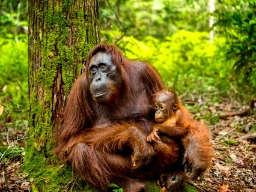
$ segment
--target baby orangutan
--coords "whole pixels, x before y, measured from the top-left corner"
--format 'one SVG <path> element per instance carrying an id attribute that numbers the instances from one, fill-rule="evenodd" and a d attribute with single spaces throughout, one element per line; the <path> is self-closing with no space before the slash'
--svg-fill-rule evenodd
<path id="1" fill-rule="evenodd" d="M 155 123 L 151 132 L 147 137 L 147 142 L 155 143 L 161 141 L 167 144 L 174 139 L 180 140 L 182 145 L 180 148 L 185 150 L 183 154 L 179 154 L 183 156 L 182 164 L 184 171 L 189 178 L 193 180 L 200 176 L 211 164 L 211 160 L 214 156 L 214 150 L 212 145 L 210 141 L 210 131 L 204 124 L 199 121 L 194 120 L 193 116 L 189 112 L 182 104 L 176 93 L 172 91 L 163 90 L 156 93 L 154 98 L 155 108 Z"/>
<path id="2" fill-rule="evenodd" d="M 162 91 L 157 93 L 154 100 L 155 104 L 155 121 L 159 124 L 154 124 L 153 129 L 149 135 L 148 134 L 147 141 L 150 142 L 156 142 L 160 140 L 167 143 L 169 143 L 165 140 L 169 138 L 165 136 L 174 137 L 184 137 L 188 132 L 188 127 L 183 125 L 182 122 L 182 113 L 180 109 L 178 107 L 178 98 L 175 92 L 169 91 Z M 160 135 L 161 135 L 161 139 L 160 139 Z"/>

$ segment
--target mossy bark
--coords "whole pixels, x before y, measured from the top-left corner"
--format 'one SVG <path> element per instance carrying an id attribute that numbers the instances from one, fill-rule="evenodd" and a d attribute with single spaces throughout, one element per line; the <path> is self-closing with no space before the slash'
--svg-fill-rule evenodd
<path id="1" fill-rule="evenodd" d="M 54 145 L 53 134 L 55 125 L 57 124 L 59 115 L 63 108 L 65 100 L 76 77 L 80 74 L 88 52 L 93 46 L 99 42 L 99 34 L 97 26 L 98 22 L 98 7 L 97 0 L 29 0 L 29 90 L 30 112 L 30 119 L 29 123 L 30 127 L 27 140 L 26 152 L 23 169 L 30 175 L 28 176 L 34 180 L 32 185 L 33 191 L 61 191 L 76 188 L 77 182 L 77 177 L 65 166 L 61 165 L 52 152 Z"/>

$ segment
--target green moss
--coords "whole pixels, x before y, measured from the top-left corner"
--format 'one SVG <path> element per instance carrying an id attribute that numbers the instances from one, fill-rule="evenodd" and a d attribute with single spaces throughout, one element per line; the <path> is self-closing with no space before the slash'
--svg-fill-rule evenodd
<path id="1" fill-rule="evenodd" d="M 153 181 L 150 181 L 146 182 L 148 192 L 154 192 L 161 191 L 161 186 L 157 185 L 157 181 L 151 180 Z"/>
<path id="2" fill-rule="evenodd" d="M 41 154 L 34 157 L 32 162 L 29 162 L 25 161 L 23 167 L 26 170 L 30 177 L 33 181 L 32 185 L 33 191 L 68 191 L 72 189 L 72 191 L 87 191 L 96 192 L 96 190 L 86 183 L 74 173 L 69 169 L 71 168 L 67 166 L 62 164 L 56 164 L 57 160 L 52 157 L 53 158 L 51 159 L 55 161 L 49 161 L 49 158 L 45 158 L 45 156 Z M 32 155 L 30 154 L 26 154 L 27 156 Z"/>

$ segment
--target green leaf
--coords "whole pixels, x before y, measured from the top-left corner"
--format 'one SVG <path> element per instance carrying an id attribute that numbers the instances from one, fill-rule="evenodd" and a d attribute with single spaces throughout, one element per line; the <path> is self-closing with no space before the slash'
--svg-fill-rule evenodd
<path id="1" fill-rule="evenodd" d="M 235 140 L 225 140 L 225 143 L 231 145 L 236 145 L 237 143 L 237 141 Z"/>
<path id="2" fill-rule="evenodd" d="M 249 134 L 251 134 L 256 131 L 256 123 L 249 132 Z"/>
<path id="3" fill-rule="evenodd" d="M 251 26 L 252 25 L 256 25 L 256 20 L 253 19 L 249 21 L 249 25 Z"/>
<path id="4" fill-rule="evenodd" d="M 120 187 L 116 184 L 114 183 L 109 184 L 110 187 L 114 187 L 118 188 Z"/>

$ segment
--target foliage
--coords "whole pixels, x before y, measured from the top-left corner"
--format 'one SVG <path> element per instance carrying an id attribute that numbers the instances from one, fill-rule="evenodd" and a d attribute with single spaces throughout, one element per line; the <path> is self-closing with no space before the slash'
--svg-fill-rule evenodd
<path id="1" fill-rule="evenodd" d="M 0 29 L 0 50 L 1 54 L 0 61 L 0 104 L 3 104 L 5 107 L 5 112 L 13 117 L 15 124 L 19 119 L 27 118 L 26 107 L 28 101 L 28 97 L 27 93 L 28 89 L 27 69 L 28 53 L 27 49 L 28 44 L 27 37 L 27 0 L 1 0 L 0 3 L 1 10 L 0 15 L 0 25 L 2 26 Z"/>
<path id="2" fill-rule="evenodd" d="M 11 158 L 19 156 L 22 156 L 24 152 L 24 149 L 17 147 L 10 147 L 4 151 L 0 151 L 0 162 L 6 158 Z"/>
<path id="3" fill-rule="evenodd" d="M 146 60 L 153 64 L 157 68 L 168 87 L 172 87 L 181 93 L 188 91 L 198 90 L 202 93 L 205 91 L 209 91 L 226 90 L 230 85 L 229 81 L 232 77 L 229 73 L 232 66 L 224 60 L 224 56 L 219 49 L 220 49 L 220 45 L 225 44 L 225 39 L 217 39 L 213 42 L 209 41 L 208 33 L 204 32 L 191 32 L 182 30 L 177 32 L 171 37 L 167 36 L 163 42 L 151 36 L 147 36 L 141 42 L 133 37 L 124 37 L 118 46 L 123 49 L 127 57 L 133 59 Z"/>
<path id="4" fill-rule="evenodd" d="M 1 24 L 0 33 L 0 38 L 14 39 L 19 40 L 20 34 L 26 34 L 28 29 L 27 24 L 27 4 L 28 6 L 27 0 L 1 0 L 0 3 L 1 10 L 0 15 L 0 26 Z"/>
<path id="5" fill-rule="evenodd" d="M 188 0 L 174 0 L 170 1 L 162 0 L 151 0 L 143 1 L 131 0 L 127 1 L 121 0 L 99 0 L 99 6 L 101 11 L 100 16 L 100 26 L 104 31 L 109 32 L 118 30 L 122 33 L 113 41 L 116 43 L 124 36 L 128 36 L 133 35 L 137 39 L 142 40 L 146 36 L 152 36 L 159 39 L 164 39 L 166 35 L 172 35 L 177 31 L 182 29 L 187 30 L 195 30 L 203 31 L 208 30 L 208 20 L 204 18 L 208 15 L 207 11 L 207 1 L 201 0 L 196 1 Z M 103 41 L 109 41 L 110 39 L 105 32 L 101 36 Z"/>
<path id="6" fill-rule="evenodd" d="M 0 39 L 0 50 L 1 54 L 0 61 L 0 88 L 1 92 L 0 97 L 0 102 L 8 104 L 21 104 L 23 105 L 27 103 L 27 93 L 28 89 L 27 78 L 27 63 L 28 59 L 27 44 L 27 40 L 26 38 L 17 42 L 13 40 L 6 40 Z"/>
<path id="7" fill-rule="evenodd" d="M 108 186 L 112 188 L 112 192 L 123 192 L 123 189 L 118 186 L 117 184 L 113 183 L 112 183 Z"/>
<path id="8" fill-rule="evenodd" d="M 4 106 L 3 114 L 0 119 L 0 123 L 5 123 L 9 127 L 15 132 L 20 130 L 26 131 L 28 127 L 28 92 L 27 65 L 28 52 L 27 54 L 27 38 L 20 38 L 20 41 L 17 42 L 13 39 L 6 39 L 4 40 L 0 38 L 0 50 L 1 54 L 0 61 L 0 104 Z M 14 156 L 20 155 L 19 146 L 9 146 L 8 150 L 2 154 L 5 157 L 7 154 L 8 159 Z M 0 143 L 1 148 L 2 143 Z"/>
<path id="9" fill-rule="evenodd" d="M 226 50 L 227 58 L 233 60 L 233 68 L 236 73 L 236 77 L 240 85 L 247 85 L 243 87 L 243 91 L 247 90 L 253 92 L 251 93 L 255 95 L 254 91 L 256 87 L 256 63 L 255 65 L 256 57 L 256 0 L 223 0 L 219 2 L 216 12 L 215 10 L 216 23 L 215 27 L 219 34 L 224 35 L 231 46 Z"/>

